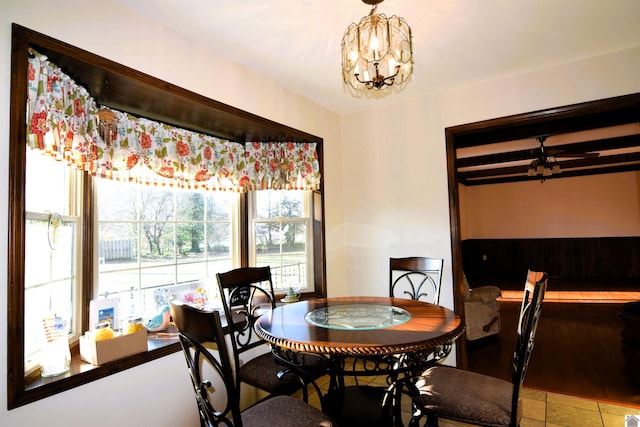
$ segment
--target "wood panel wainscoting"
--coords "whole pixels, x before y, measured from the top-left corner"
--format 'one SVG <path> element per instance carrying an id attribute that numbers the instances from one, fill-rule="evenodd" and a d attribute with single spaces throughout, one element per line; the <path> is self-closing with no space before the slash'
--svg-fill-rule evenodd
<path id="1" fill-rule="evenodd" d="M 520 289 L 528 269 L 547 272 L 550 278 L 549 283 L 549 290 L 562 290 L 567 281 L 573 283 L 565 285 L 575 290 L 628 291 L 640 291 L 640 236 L 626 237 L 562 238 L 498 239 L 470 239 L 462 241 L 463 267 L 472 287 L 487 284 L 493 284 L 504 289 Z M 583 288 L 575 289 L 578 283 L 584 284 Z"/>

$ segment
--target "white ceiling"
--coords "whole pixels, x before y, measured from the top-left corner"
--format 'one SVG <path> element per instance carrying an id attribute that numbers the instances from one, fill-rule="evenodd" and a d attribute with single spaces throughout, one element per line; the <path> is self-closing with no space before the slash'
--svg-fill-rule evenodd
<path id="1" fill-rule="evenodd" d="M 212 51 L 280 83 L 287 88 L 341 114 L 369 108 L 374 104 L 394 102 L 404 98 L 436 92 L 444 89 L 633 47 L 640 46 L 640 0 L 386 0 L 378 6 L 378 13 L 402 16 L 412 28 L 415 66 L 412 79 L 402 91 L 372 98 L 357 98 L 344 88 L 341 73 L 341 38 L 350 22 L 358 22 L 371 8 L 360 0 L 114 0 L 138 13 L 206 46 Z"/>

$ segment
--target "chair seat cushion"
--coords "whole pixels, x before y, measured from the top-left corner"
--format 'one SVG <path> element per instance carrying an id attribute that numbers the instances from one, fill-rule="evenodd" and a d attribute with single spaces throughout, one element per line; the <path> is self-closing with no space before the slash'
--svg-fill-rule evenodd
<path id="1" fill-rule="evenodd" d="M 288 396 L 274 396 L 274 397 L 264 400 L 242 412 L 243 427 L 271 427 L 276 425 L 280 427 L 286 427 L 290 426 L 301 427 L 337 427 L 337 424 L 326 415 L 319 410 L 305 403 L 298 399 Z"/>
<path id="2" fill-rule="evenodd" d="M 512 383 L 500 379 L 447 366 L 436 366 L 427 370 L 415 384 L 420 394 L 412 399 L 418 407 L 424 408 L 426 414 L 432 414 L 438 417 L 483 426 L 508 426 L 511 418 L 511 403 L 513 387 Z M 520 410 L 518 416 L 518 422 L 521 416 Z"/>
<path id="3" fill-rule="evenodd" d="M 271 394 L 291 394 L 302 387 L 302 383 L 300 377 L 292 372 L 287 372 L 278 379 L 278 374 L 288 369 L 284 365 L 278 364 L 271 353 L 265 353 L 250 360 L 240 367 L 239 373 L 241 380 L 246 383 L 266 391 Z"/>

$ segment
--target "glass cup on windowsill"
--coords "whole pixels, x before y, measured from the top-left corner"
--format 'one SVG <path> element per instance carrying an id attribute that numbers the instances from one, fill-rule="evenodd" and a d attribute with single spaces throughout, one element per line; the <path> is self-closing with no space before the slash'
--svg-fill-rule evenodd
<path id="1" fill-rule="evenodd" d="M 52 377 L 66 373 L 70 369 L 71 357 L 69 345 L 66 321 L 57 316 L 43 320 L 45 341 L 42 346 L 40 353 L 40 365 L 42 377 Z"/>

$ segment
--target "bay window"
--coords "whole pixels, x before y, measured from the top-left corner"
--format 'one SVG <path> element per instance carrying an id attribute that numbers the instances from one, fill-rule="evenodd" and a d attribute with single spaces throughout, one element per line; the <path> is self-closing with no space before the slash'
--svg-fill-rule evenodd
<path id="1" fill-rule="evenodd" d="M 203 288 L 211 299 L 216 297 L 215 273 L 242 266 L 272 265 L 277 293 L 283 294 L 292 286 L 311 296 L 325 295 L 323 207 L 321 177 L 322 139 L 205 98 L 13 24 L 11 105 L 18 106 L 11 111 L 9 175 L 8 380 L 8 408 L 11 409 L 179 350 L 179 343 L 150 343 L 148 352 L 112 362 L 105 366 L 81 366 L 54 378 L 40 378 L 37 363 L 43 316 L 53 315 L 64 318 L 76 364 L 78 337 L 90 328 L 89 300 L 118 296 L 121 320 L 131 315 L 149 317 L 168 300 Z"/>

